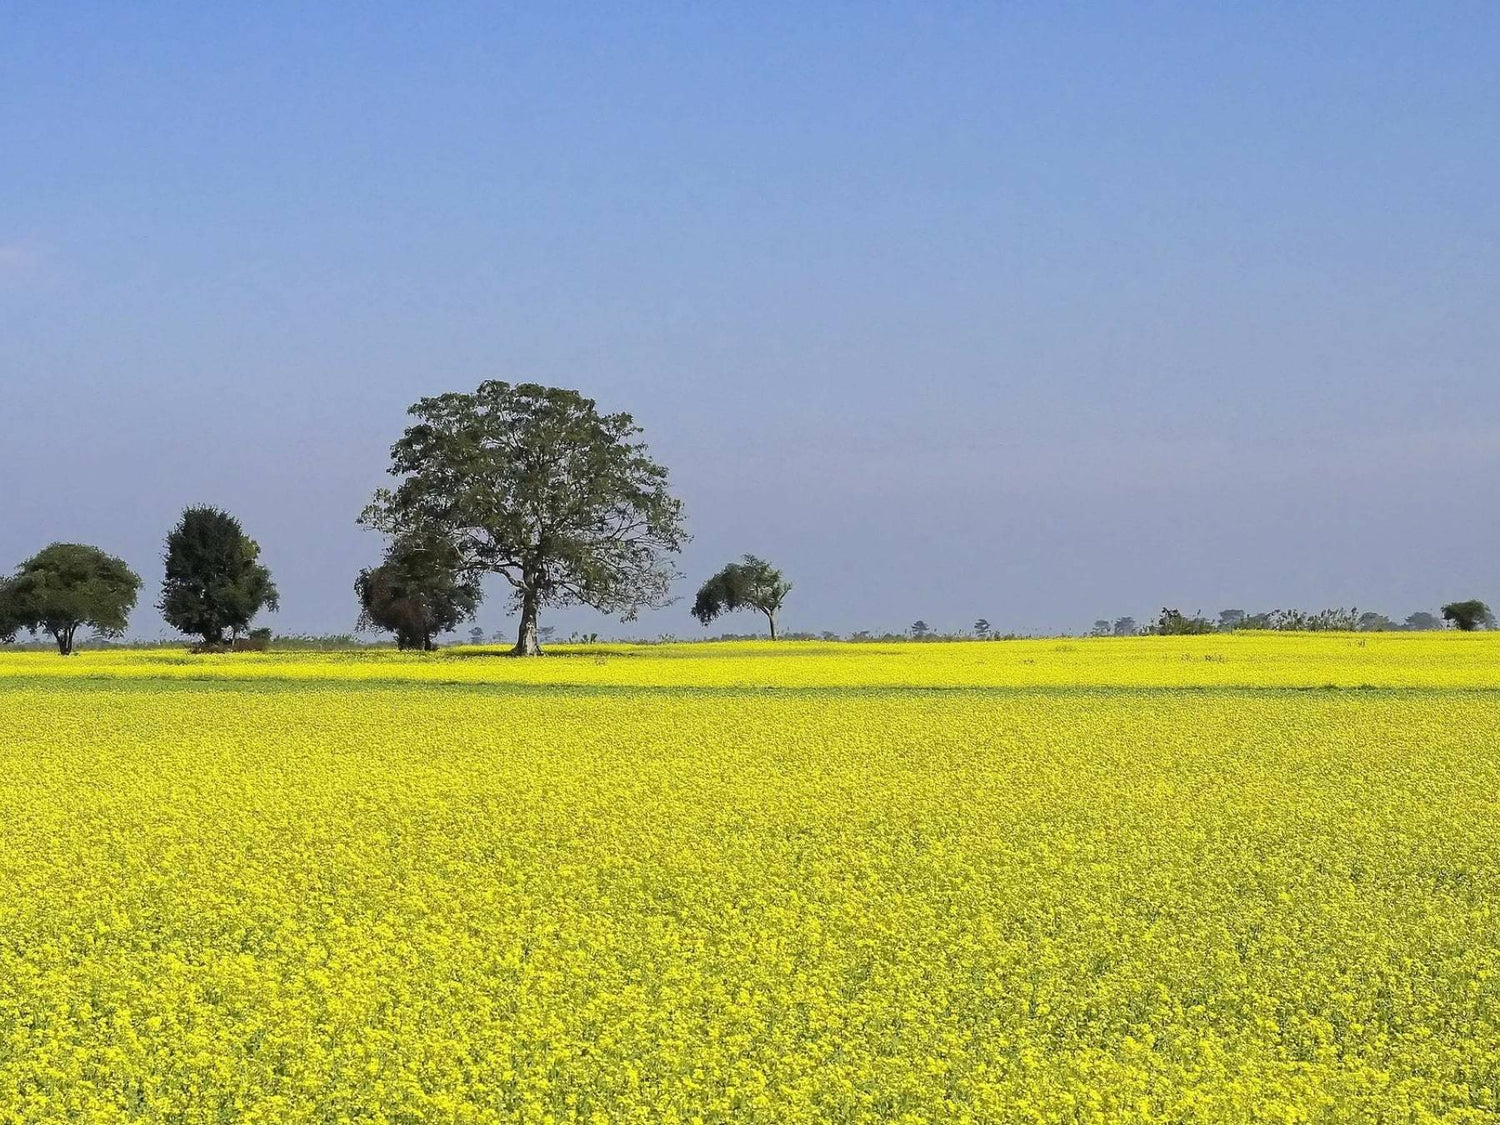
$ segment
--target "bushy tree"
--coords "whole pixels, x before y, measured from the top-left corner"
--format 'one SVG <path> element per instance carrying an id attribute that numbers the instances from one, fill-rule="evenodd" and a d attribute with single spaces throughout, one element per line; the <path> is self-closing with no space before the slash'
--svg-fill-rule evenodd
<path id="1" fill-rule="evenodd" d="M 1111 623 L 1105 619 L 1096 619 L 1090 632 L 1090 636 L 1095 637 L 1106 637 L 1111 635 Z"/>
<path id="2" fill-rule="evenodd" d="M 1403 628 L 1408 631 L 1433 631 L 1445 628 L 1444 622 L 1434 614 L 1426 611 L 1418 611 L 1408 615 L 1403 624 Z"/>
<path id="3" fill-rule="evenodd" d="M 919 619 L 908 627 L 908 632 L 913 639 L 921 640 L 925 639 L 931 635 L 932 631 L 929 625 L 923 620 Z"/>
<path id="4" fill-rule="evenodd" d="M 1495 628 L 1495 618 L 1489 607 L 1483 602 L 1476 599 L 1471 599 L 1447 604 L 1441 607 L 1441 613 L 1444 620 L 1453 623 L 1460 631 L 1472 631 L 1482 628 Z"/>
<path id="5" fill-rule="evenodd" d="M 252 619 L 264 608 L 277 609 L 280 601 L 269 571 L 259 560 L 259 545 L 245 534 L 237 518 L 213 507 L 197 506 L 187 508 L 166 539 L 165 579 L 158 607 L 167 623 L 182 633 L 202 637 L 205 645 L 222 645 L 226 630 L 233 636 L 247 630 Z"/>
<path id="6" fill-rule="evenodd" d="M 521 618 L 515 654 L 539 655 L 538 618 L 541 607 L 581 604 L 633 620 L 642 608 L 666 605 L 676 570 L 667 560 L 687 540 L 680 502 L 668 493 L 668 471 L 653 461 L 630 414 L 599 414 L 594 403 L 573 390 L 487 380 L 472 394 L 452 393 L 420 400 L 408 411 L 416 420 L 392 447 L 390 473 L 401 480 L 395 489 L 379 489 L 360 521 L 398 538 L 416 528 L 437 528 L 452 543 L 467 573 L 498 573 L 510 585 Z"/>
<path id="7" fill-rule="evenodd" d="M 1201 635 L 1213 632 L 1213 626 L 1201 616 L 1188 617 L 1179 610 L 1172 608 L 1163 608 L 1156 624 L 1152 631 L 1159 635 Z"/>
<path id="8" fill-rule="evenodd" d="M 981 639 L 988 639 L 992 631 L 992 627 L 987 619 L 981 618 L 974 623 L 973 629 L 975 636 Z"/>
<path id="9" fill-rule="evenodd" d="M 1356 630 L 1363 632 L 1373 632 L 1390 631 L 1397 627 L 1394 622 L 1383 614 L 1375 611 L 1366 611 L 1361 613 L 1356 623 Z"/>
<path id="10" fill-rule="evenodd" d="M 765 560 L 747 553 L 741 561 L 728 564 L 704 583 L 699 589 L 691 613 L 705 626 L 722 614 L 745 609 L 758 611 L 767 617 L 772 641 L 777 638 L 777 617 L 787 595 L 792 588 L 780 571 Z"/>
<path id="11" fill-rule="evenodd" d="M 1133 617 L 1125 616 L 1115 620 L 1112 627 L 1113 636 L 1121 637 L 1135 636 L 1139 630 Z"/>
<path id="12" fill-rule="evenodd" d="M 433 650 L 433 638 L 472 618 L 482 598 L 479 583 L 461 570 L 458 555 L 451 543 L 439 536 L 401 538 L 391 545 L 381 565 L 360 571 L 354 589 L 362 607 L 358 628 L 383 630 L 394 634 L 401 649 Z"/>
<path id="13" fill-rule="evenodd" d="M 54 543 L 23 563 L 12 577 L 0 583 L 0 635 L 11 637 L 22 628 L 34 635 L 43 631 L 53 638 L 61 655 L 71 655 L 78 627 L 88 625 L 104 636 L 117 636 L 123 632 L 136 602 L 140 580 L 123 561 L 87 544 Z"/>

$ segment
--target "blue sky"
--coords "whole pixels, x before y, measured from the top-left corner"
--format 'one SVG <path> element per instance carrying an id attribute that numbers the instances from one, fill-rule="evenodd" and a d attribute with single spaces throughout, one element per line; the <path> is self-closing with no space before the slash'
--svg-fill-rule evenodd
<path id="1" fill-rule="evenodd" d="M 0 439 L 5 450 L 0 567 L 57 538 L 94 542 L 130 560 L 149 584 L 133 631 L 155 636 L 160 542 L 183 504 L 210 501 L 240 514 L 278 576 L 283 630 L 346 630 L 353 622 L 352 576 L 381 546 L 353 525 L 415 398 L 496 377 L 568 385 L 636 416 L 687 504 L 693 533 L 681 591 L 743 550 L 781 561 L 795 583 L 788 628 L 966 627 L 978 615 L 1016 631 L 1080 630 L 1101 615 L 1352 603 L 1400 615 L 1459 596 L 1500 597 L 1500 5 L 1272 4 L 252 5 L 57 3 L 0 13 Z M 681 604 L 628 628 L 583 610 L 549 616 L 561 628 L 699 635 Z M 498 590 L 480 622 L 506 624 Z"/>

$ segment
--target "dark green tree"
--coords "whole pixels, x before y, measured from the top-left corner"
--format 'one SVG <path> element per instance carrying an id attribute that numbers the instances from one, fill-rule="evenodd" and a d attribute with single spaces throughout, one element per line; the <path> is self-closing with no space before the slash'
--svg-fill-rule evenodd
<path id="1" fill-rule="evenodd" d="M 745 554 L 740 561 L 728 564 L 705 582 L 699 590 L 691 613 L 705 626 L 722 614 L 747 609 L 763 613 L 768 621 L 771 639 L 777 639 L 777 618 L 786 597 L 792 588 L 779 570 L 766 561 L 751 554 Z"/>
<path id="2" fill-rule="evenodd" d="M 929 625 L 923 620 L 919 619 L 908 627 L 908 632 L 913 639 L 919 640 L 923 640 L 930 636 L 932 631 Z"/>
<path id="3" fill-rule="evenodd" d="M 1476 599 L 1450 603 L 1441 607 L 1442 620 L 1453 623 L 1460 631 L 1473 631 L 1480 628 L 1495 628 L 1495 618 L 1489 607 L 1483 602 Z"/>
<path id="4" fill-rule="evenodd" d="M 123 561 L 87 544 L 54 543 L 23 563 L 12 577 L 0 583 L 0 634 L 9 638 L 22 628 L 34 635 L 43 631 L 53 638 L 61 655 L 71 655 L 77 628 L 86 624 L 105 636 L 120 636 L 136 603 L 140 580 Z"/>
<path id="5" fill-rule="evenodd" d="M 439 536 L 401 538 L 392 544 L 380 566 L 362 570 L 355 581 L 355 591 L 362 607 L 358 628 L 393 632 L 401 649 L 433 650 L 433 638 L 473 618 L 482 598 L 478 581 L 464 572 L 453 544 Z"/>
<path id="6" fill-rule="evenodd" d="M 1403 624 L 1403 628 L 1408 631 L 1429 631 L 1441 629 L 1445 627 L 1441 619 L 1428 611 L 1418 611 L 1408 615 Z"/>
<path id="7" fill-rule="evenodd" d="M 1164 607 L 1153 630 L 1157 635 L 1203 635 L 1213 631 L 1213 626 L 1200 615 L 1189 617 L 1177 609 Z"/>
<path id="8" fill-rule="evenodd" d="M 980 639 L 988 639 L 993 629 L 987 619 L 981 618 L 974 623 L 973 630 L 976 637 Z"/>
<path id="9" fill-rule="evenodd" d="M 473 394 L 452 393 L 420 400 L 408 412 L 417 420 L 392 447 L 390 473 L 401 479 L 396 488 L 379 490 L 359 521 L 397 538 L 415 528 L 437 528 L 453 544 L 464 570 L 472 574 L 496 573 L 508 582 L 521 617 L 515 654 L 539 655 L 538 617 L 541 607 L 581 604 L 633 620 L 642 608 L 666 605 L 677 571 L 666 558 L 687 541 L 680 502 L 668 493 L 668 471 L 653 461 L 630 414 L 599 414 L 593 401 L 572 390 L 486 380 Z"/>
<path id="10" fill-rule="evenodd" d="M 201 637 L 207 646 L 222 645 L 226 630 L 233 636 L 248 629 L 250 622 L 263 608 L 278 609 L 278 595 L 268 569 L 259 561 L 259 545 L 245 534 L 238 520 L 227 513 L 205 505 L 187 508 L 166 539 L 165 580 L 158 608 L 169 625 L 183 633 Z"/>

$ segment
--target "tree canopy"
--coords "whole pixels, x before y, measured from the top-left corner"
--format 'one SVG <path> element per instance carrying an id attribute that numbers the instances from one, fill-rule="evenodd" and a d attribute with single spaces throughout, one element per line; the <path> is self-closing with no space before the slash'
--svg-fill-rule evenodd
<path id="1" fill-rule="evenodd" d="M 165 578 L 159 608 L 168 624 L 183 633 L 202 637 L 206 645 L 222 644 L 226 630 L 233 636 L 248 629 L 250 622 L 263 608 L 278 609 L 278 594 L 269 571 L 259 560 L 259 545 L 245 534 L 238 520 L 222 510 L 205 506 L 187 508 L 166 539 Z"/>
<path id="2" fill-rule="evenodd" d="M 0 583 L 0 636 L 11 637 L 20 629 L 52 635 L 61 655 L 71 655 L 77 628 L 86 624 L 105 636 L 118 636 L 125 630 L 142 581 L 123 561 L 87 544 L 53 543 L 20 565 L 14 576 Z"/>
<path id="3" fill-rule="evenodd" d="M 394 541 L 380 566 L 361 570 L 354 587 L 361 606 L 359 629 L 381 629 L 395 634 L 399 648 L 431 651 L 435 635 L 451 630 L 473 617 L 482 599 L 478 580 L 462 571 L 459 555 L 450 542 L 439 536 L 410 536 Z"/>
<path id="4" fill-rule="evenodd" d="M 747 609 L 759 612 L 767 617 L 772 641 L 777 638 L 777 618 L 786 596 L 792 588 L 780 571 L 765 560 L 747 553 L 740 561 L 728 564 L 704 583 L 699 589 L 691 613 L 705 626 L 722 614 Z"/>
<path id="5" fill-rule="evenodd" d="M 1442 618 L 1446 621 L 1451 622 L 1461 631 L 1473 631 L 1480 628 L 1494 628 L 1495 618 L 1489 607 L 1483 602 L 1476 599 L 1471 599 L 1447 604 L 1441 607 Z"/>
<path id="6" fill-rule="evenodd" d="M 486 380 L 472 394 L 452 393 L 420 400 L 408 411 L 416 420 L 392 447 L 390 473 L 401 481 L 394 489 L 380 489 L 359 520 L 396 538 L 415 529 L 436 529 L 450 541 L 465 572 L 499 574 L 509 585 L 521 617 L 515 654 L 532 656 L 541 652 L 537 624 L 540 607 L 582 604 L 632 620 L 642 608 L 667 605 L 677 571 L 668 558 L 686 542 L 681 503 L 668 493 L 668 471 L 653 461 L 630 414 L 599 414 L 595 403 L 573 390 Z"/>
<path id="7" fill-rule="evenodd" d="M 1189 617 L 1176 608 L 1164 607 L 1152 631 L 1161 635 L 1201 635 L 1213 632 L 1213 626 L 1200 615 Z"/>

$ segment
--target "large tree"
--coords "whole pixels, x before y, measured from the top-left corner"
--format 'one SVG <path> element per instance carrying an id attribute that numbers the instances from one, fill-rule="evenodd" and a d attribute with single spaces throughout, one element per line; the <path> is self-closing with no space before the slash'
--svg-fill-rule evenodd
<path id="1" fill-rule="evenodd" d="M 382 629 L 395 634 L 399 648 L 431 651 L 435 635 L 449 631 L 473 617 L 482 597 L 478 580 L 464 572 L 458 554 L 451 542 L 437 535 L 413 535 L 394 541 L 380 566 L 361 570 L 354 587 L 361 604 L 360 629 Z"/>
<path id="2" fill-rule="evenodd" d="M 0 582 L 0 634 L 10 637 L 20 628 L 34 635 L 42 631 L 52 636 L 61 655 L 71 655 L 77 628 L 86 624 L 105 636 L 117 636 L 125 630 L 141 581 L 123 561 L 87 544 L 54 543 L 20 565 L 12 578 Z"/>
<path id="3" fill-rule="evenodd" d="M 746 609 L 763 613 L 768 621 L 771 639 L 775 641 L 777 634 L 777 617 L 786 596 L 792 588 L 780 571 L 764 560 L 747 553 L 741 561 L 728 564 L 705 582 L 699 590 L 691 613 L 705 626 L 723 613 Z"/>
<path id="4" fill-rule="evenodd" d="M 417 420 L 392 447 L 390 473 L 401 481 L 394 489 L 379 490 L 359 521 L 397 538 L 414 529 L 441 529 L 469 574 L 498 573 L 510 586 L 520 622 L 515 654 L 539 655 L 538 616 L 542 606 L 585 605 L 632 620 L 642 608 L 665 606 L 676 571 L 668 559 L 686 540 L 681 503 L 668 493 L 668 471 L 653 461 L 630 414 L 599 414 L 593 401 L 572 390 L 486 380 L 473 394 L 451 393 L 418 401 L 408 412 Z"/>
<path id="5" fill-rule="evenodd" d="M 1440 608 L 1443 620 L 1452 622 L 1460 631 L 1473 631 L 1480 628 L 1494 628 L 1495 618 L 1489 607 L 1483 602 L 1475 599 L 1446 604 Z"/>
<path id="6" fill-rule="evenodd" d="M 268 569 L 260 561 L 259 545 L 247 536 L 236 518 L 216 508 L 199 506 L 187 508 L 166 539 L 165 580 L 158 608 L 169 625 L 183 633 L 202 637 L 205 645 L 222 645 L 226 630 L 233 636 L 248 629 L 251 620 L 264 608 L 278 609 L 278 594 Z"/>

